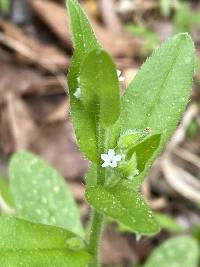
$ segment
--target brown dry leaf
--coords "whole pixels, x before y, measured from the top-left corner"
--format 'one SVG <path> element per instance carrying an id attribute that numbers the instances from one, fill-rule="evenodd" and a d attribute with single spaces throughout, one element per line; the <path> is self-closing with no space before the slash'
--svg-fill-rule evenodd
<path id="1" fill-rule="evenodd" d="M 36 136 L 32 140 L 32 142 L 28 149 L 35 153 L 40 155 L 49 162 L 64 176 L 68 179 L 72 179 L 80 177 L 83 177 L 86 172 L 88 167 L 88 163 L 83 157 L 77 146 L 74 141 L 74 136 L 71 125 L 70 120 L 63 122 L 59 122 L 52 124 L 46 125 L 41 128 Z"/>
<path id="2" fill-rule="evenodd" d="M 3 101 L 5 106 L 4 113 L 5 118 L 4 119 L 7 123 L 7 127 L 5 127 L 5 133 L 4 131 L 4 127 L 2 131 L 2 136 L 3 136 L 7 135 L 7 131 L 9 131 L 10 140 L 9 139 L 7 140 L 8 144 L 11 140 L 13 147 L 9 148 L 13 150 L 11 151 L 22 150 L 26 150 L 32 137 L 36 134 L 37 130 L 37 128 L 32 118 L 27 105 L 26 104 L 21 98 L 16 96 L 16 95 L 11 93 L 7 93 L 4 97 L 4 101 Z M 9 147 L 9 145 L 3 144 L 5 147 Z"/>
<path id="3" fill-rule="evenodd" d="M 113 0 L 108 0 L 110 1 L 104 0 L 100 0 L 99 3 L 100 8 L 103 20 L 107 28 L 114 32 L 119 33 L 121 32 L 122 28 L 122 26 L 120 20 L 117 15 L 115 11 L 115 4 Z"/>
<path id="4" fill-rule="evenodd" d="M 49 94 L 31 95 L 25 97 L 26 102 L 28 105 L 32 116 L 38 125 L 45 125 L 50 123 L 52 124 L 55 122 L 62 121 L 66 121 L 69 115 L 69 103 L 65 94 L 63 93 L 61 94 L 57 93 L 59 94 L 47 95 Z"/>
<path id="5" fill-rule="evenodd" d="M 84 200 L 84 186 L 83 184 L 72 182 L 74 183 L 69 183 L 69 185 L 74 197 L 75 197 L 75 199 L 81 202 Z"/>
<path id="6" fill-rule="evenodd" d="M 99 24 L 91 17 L 89 17 L 91 23 L 97 36 L 97 37 L 102 45 L 108 52 L 114 56 L 122 56 L 131 57 L 137 54 L 140 49 L 141 41 L 138 39 L 134 38 L 127 33 L 128 34 L 125 33 L 117 34 L 110 30 L 104 28 Z"/>
<path id="7" fill-rule="evenodd" d="M 122 264 L 125 262 L 132 262 L 132 265 L 136 260 L 136 256 L 134 255 L 134 251 L 128 243 L 126 237 L 122 236 L 121 235 L 116 233 L 113 226 L 110 226 L 106 231 L 103 237 L 102 250 L 102 259 L 104 264 L 110 264 L 108 265 L 115 264 Z"/>
<path id="8" fill-rule="evenodd" d="M 32 0 L 31 3 L 34 11 L 49 27 L 57 36 L 61 41 L 67 47 L 71 46 L 71 41 L 68 24 L 68 19 L 67 15 L 66 8 L 54 2 L 45 0 Z M 134 54 L 138 49 L 139 44 L 137 40 L 134 39 L 128 35 L 124 34 L 116 34 L 112 31 L 104 28 L 94 20 L 95 19 L 90 18 L 90 22 L 91 22 L 98 39 L 99 39 L 105 49 L 113 55 L 117 56 L 122 55 L 130 56 Z"/>
<path id="9" fill-rule="evenodd" d="M 70 33 L 68 27 L 67 17 L 67 13 L 66 8 L 57 3 L 52 1 L 40 0 L 32 0 L 30 2 L 34 12 L 36 13 L 41 20 L 45 22 L 48 26 L 56 35 L 60 40 L 66 47 L 70 48 L 72 47 Z"/>
<path id="10" fill-rule="evenodd" d="M 4 93 L 9 91 L 14 93 L 18 95 L 37 94 L 48 94 L 48 95 L 60 93 L 64 91 L 59 80 L 55 77 L 47 77 L 43 76 L 32 68 L 26 68 L 18 64 L 18 65 L 13 63 L 9 63 L 0 59 L 1 70 L 0 73 L 0 102 L 2 101 Z M 66 84 L 66 79 L 65 82 Z"/>
<path id="11" fill-rule="evenodd" d="M 188 199 L 193 202 L 200 203 L 200 193 L 199 195 L 200 187 L 200 182 L 198 178 L 181 167 L 176 165 L 176 162 L 174 162 L 173 158 L 174 150 L 176 155 L 180 157 L 180 159 L 190 162 L 195 165 L 199 168 L 199 163 L 200 159 L 195 155 L 189 152 L 185 153 L 181 148 L 179 153 L 179 145 L 184 141 L 186 133 L 188 126 L 194 117 L 198 114 L 199 110 L 197 104 L 193 103 L 188 108 L 184 116 L 182 121 L 168 145 L 166 151 L 161 158 L 160 162 L 165 178 L 168 183 L 173 189 L 184 197 Z M 184 162 L 182 165 L 185 166 Z"/>
<path id="12" fill-rule="evenodd" d="M 52 123 L 66 120 L 68 118 L 70 106 L 69 105 L 69 101 L 65 101 L 67 100 L 65 99 L 63 100 L 62 100 L 60 104 L 56 106 L 55 110 L 54 110 L 48 115 L 47 120 L 48 123 Z"/>
<path id="13" fill-rule="evenodd" d="M 1 102 L 0 105 L 0 151 L 2 151 L 6 154 L 8 154 L 13 151 L 14 151 L 14 141 L 12 137 L 12 133 L 10 131 L 7 119 L 7 108 L 3 102 Z M 4 168 L 6 171 L 6 163 L 4 163 Z M 2 165 L 2 154 L 1 156 L 1 165 Z M 2 166 L 1 166 L 1 170 L 2 170 Z"/>
<path id="14" fill-rule="evenodd" d="M 57 48 L 51 45 L 47 45 L 40 42 L 32 37 L 25 34 L 23 30 L 16 26 L 8 22 L 1 19 L 0 22 L 0 27 L 1 31 L 0 36 L 0 42 L 7 46 L 13 50 L 21 56 L 19 57 L 23 57 L 25 62 L 32 63 L 46 69 L 50 71 L 56 71 L 61 68 L 62 70 L 66 69 L 69 64 L 69 58 L 62 52 Z"/>
<path id="15" fill-rule="evenodd" d="M 170 158 L 171 157 L 165 155 L 162 159 L 162 166 L 163 170 L 166 180 L 173 189 L 183 196 L 191 201 L 198 203 L 200 202 L 200 183 L 197 178 L 192 175 L 183 169 L 175 165 Z"/>

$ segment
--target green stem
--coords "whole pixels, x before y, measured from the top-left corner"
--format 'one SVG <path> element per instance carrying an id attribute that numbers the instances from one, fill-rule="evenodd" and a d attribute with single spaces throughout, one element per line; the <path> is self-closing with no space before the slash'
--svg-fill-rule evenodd
<path id="1" fill-rule="evenodd" d="M 93 257 L 93 261 L 87 266 L 90 267 L 100 267 L 100 245 L 103 227 L 103 215 L 99 213 L 95 210 L 93 210 L 92 215 L 91 225 L 89 235 L 89 244 L 88 249 L 90 253 L 91 253 Z"/>
<path id="2" fill-rule="evenodd" d="M 90 253 L 91 253 L 93 257 L 93 261 L 87 266 L 89 267 L 99 267 L 101 266 L 100 259 L 100 244 L 102 235 L 103 227 L 104 216 L 103 215 L 99 213 L 94 209 L 92 212 L 91 221 L 91 223 L 89 235 L 88 249 Z M 99 161 L 97 165 L 97 184 L 100 185 L 104 185 L 105 183 L 105 169 L 101 167 L 102 162 L 101 161 L 100 155 L 105 152 L 105 130 L 99 125 L 97 128 L 98 141 L 99 141 L 98 145 Z"/>
<path id="3" fill-rule="evenodd" d="M 92 213 L 91 219 L 91 223 L 89 235 L 89 239 L 88 248 L 93 257 L 93 261 L 90 263 L 88 267 L 100 267 L 100 252 L 99 254 L 100 249 L 100 245 L 103 227 L 104 216 L 103 215 L 99 213 L 94 209 Z M 98 165 L 97 170 L 97 184 L 99 184 L 103 185 L 105 182 L 105 170 L 100 166 L 102 165 Z"/>

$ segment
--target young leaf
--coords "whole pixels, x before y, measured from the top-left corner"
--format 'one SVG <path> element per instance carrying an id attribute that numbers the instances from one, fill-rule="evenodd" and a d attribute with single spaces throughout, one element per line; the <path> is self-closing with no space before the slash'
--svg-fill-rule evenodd
<path id="1" fill-rule="evenodd" d="M 150 160 L 151 161 L 155 158 L 164 147 L 166 143 L 175 129 L 188 102 L 191 91 L 193 73 L 194 71 L 194 46 L 190 37 L 185 33 L 183 34 L 178 34 L 164 43 L 143 65 L 132 82 L 127 89 L 122 99 L 122 109 L 120 118 L 113 128 L 112 133 L 117 140 L 121 125 L 121 132 L 131 129 L 141 129 L 150 128 L 153 135 L 157 134 L 161 134 L 160 145 Z M 149 168 L 149 167 L 148 167 L 141 178 L 141 181 Z M 151 166 L 147 162 L 147 166 Z"/>
<path id="2" fill-rule="evenodd" d="M 140 194 L 130 188 L 121 182 L 114 187 L 105 189 L 103 186 L 92 187 L 88 187 L 86 191 L 86 198 L 89 203 L 90 204 L 101 213 L 102 213 L 122 223 L 128 227 L 132 229 L 132 231 L 139 234 L 150 235 L 157 233 L 159 231 L 159 227 L 151 211 L 144 200 L 140 195 Z"/>
<path id="3" fill-rule="evenodd" d="M 1 234 L 0 243 L 0 266 L 5 267 L 17 267 L 15 266 L 28 267 L 42 266 L 51 267 L 84 267 L 90 260 L 90 255 L 86 252 L 82 250 L 77 250 L 75 251 L 69 248 L 70 239 L 77 238 L 74 234 L 63 229 L 51 226 L 36 224 L 27 221 L 12 217 L 6 217 L 2 216 L 0 219 L 0 230 Z"/>
<path id="4" fill-rule="evenodd" d="M 159 146 L 160 142 L 160 139 L 161 135 L 157 134 L 155 135 L 153 135 L 143 142 L 136 146 L 133 150 L 136 153 L 137 157 L 138 166 L 139 172 L 143 172 L 145 168 L 145 166 L 148 161 L 152 156 L 156 150 Z"/>
<path id="5" fill-rule="evenodd" d="M 151 166 L 155 156 L 154 157 L 155 152 L 158 148 L 160 144 L 161 135 L 157 134 L 155 135 L 153 135 L 146 140 L 135 147 L 130 153 L 136 152 L 134 153 L 136 153 L 139 175 L 134 178 L 132 182 L 132 183 L 135 187 L 139 187 L 144 178 Z"/>
<path id="6" fill-rule="evenodd" d="M 94 121 L 99 119 L 103 126 L 107 127 L 113 124 L 118 119 L 120 112 L 120 93 L 118 77 L 117 73 L 116 68 L 110 56 L 104 51 L 98 49 L 90 52 L 81 65 L 80 76 L 80 83 L 82 94 L 82 98 L 85 108 L 87 112 Z"/>
<path id="7" fill-rule="evenodd" d="M 87 54 L 91 51 L 95 49 L 101 48 L 99 43 L 98 43 L 91 27 L 86 16 L 80 6 L 76 0 L 67 0 L 67 6 L 70 19 L 70 26 L 74 47 L 74 53 L 70 68 L 68 74 L 68 82 L 70 98 L 71 109 L 71 113 L 74 127 L 78 142 L 82 151 L 86 156 L 89 160 L 97 161 L 96 152 L 97 143 L 96 136 L 96 130 L 94 121 L 90 118 L 82 103 L 80 99 L 77 99 L 76 94 L 77 89 L 80 86 L 78 80 L 80 73 L 80 67 L 83 60 Z"/>
<path id="8" fill-rule="evenodd" d="M 155 249 L 145 265 L 143 266 L 146 267 L 167 267 L 171 266 L 182 267 L 197 267 L 198 265 L 199 250 L 198 243 L 192 237 L 186 236 L 181 236 L 183 237 L 178 237 L 170 239 L 165 242 Z"/>
<path id="9" fill-rule="evenodd" d="M 54 225 L 65 228 L 81 236 L 83 235 L 83 229 L 80 220 L 80 215 L 73 197 L 69 189 L 62 176 L 60 176 L 56 170 L 50 166 L 44 161 L 36 156 L 28 152 L 17 152 L 10 161 L 9 172 L 11 180 L 11 189 L 17 210 L 18 214 L 24 218 L 36 222 L 45 224 Z"/>

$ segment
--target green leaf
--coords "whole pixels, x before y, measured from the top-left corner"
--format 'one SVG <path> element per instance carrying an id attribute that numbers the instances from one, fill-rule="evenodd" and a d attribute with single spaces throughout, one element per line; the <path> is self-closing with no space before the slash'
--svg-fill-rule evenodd
<path id="1" fill-rule="evenodd" d="M 130 148 L 134 147 L 140 143 L 142 143 L 150 134 L 150 133 L 147 128 L 146 130 L 143 131 L 139 130 L 129 130 L 124 133 L 122 133 L 118 141 L 118 147 L 121 149 L 132 149 Z"/>
<path id="2" fill-rule="evenodd" d="M 81 65 L 80 78 L 80 85 L 82 94 L 82 98 L 85 108 L 87 112 L 94 121 L 100 120 L 100 122 L 103 126 L 107 127 L 113 124 L 118 119 L 120 112 L 120 93 L 118 77 L 117 73 L 116 68 L 110 56 L 104 51 L 99 49 L 93 51 L 89 53 Z"/>
<path id="3" fill-rule="evenodd" d="M 6 217 L 2 216 L 0 219 L 0 231 L 1 235 L 0 240 L 0 266 L 5 267 L 14 267 L 18 266 L 25 267 L 44 267 L 84 267 L 90 260 L 90 255 L 86 252 L 82 250 L 75 250 L 70 249 L 68 244 L 71 238 L 72 239 L 77 237 L 73 234 L 63 229 L 51 226 L 36 224 L 27 221 L 12 217 Z"/>
<path id="4" fill-rule="evenodd" d="M 88 159 L 95 161 L 97 160 L 96 153 L 97 142 L 96 137 L 96 130 L 94 121 L 90 118 L 81 101 L 74 96 L 74 94 L 79 86 L 78 80 L 80 73 L 80 68 L 81 64 L 88 53 L 95 49 L 101 48 L 101 47 L 96 38 L 85 14 L 76 0 L 67 0 L 67 6 L 70 19 L 70 26 L 74 47 L 74 53 L 71 64 L 68 74 L 68 82 L 70 98 L 72 120 L 78 142 L 82 151 Z"/>
<path id="5" fill-rule="evenodd" d="M 0 177 L 0 195 L 8 205 L 12 207 L 14 206 L 14 202 L 10 191 L 9 185 L 5 178 L 1 176 Z"/>
<path id="6" fill-rule="evenodd" d="M 182 226 L 173 218 L 166 214 L 157 212 L 155 213 L 154 214 L 158 222 L 162 229 L 169 230 L 167 231 L 174 232 L 182 232 L 184 230 Z"/>
<path id="7" fill-rule="evenodd" d="M 192 237 L 186 236 L 181 236 L 183 237 L 178 237 L 170 239 L 165 242 L 155 249 L 145 265 L 143 266 L 146 267 L 170 267 L 168 266 L 174 267 L 172 266 L 181 267 L 196 267 L 198 266 L 198 262 L 199 252 L 198 243 Z"/>
<path id="8" fill-rule="evenodd" d="M 62 176 L 53 168 L 44 161 L 36 156 L 28 152 L 18 152 L 11 158 L 9 169 L 11 188 L 18 214 L 22 217 L 31 221 L 45 224 L 54 225 L 65 228 L 79 235 L 83 236 L 83 231 L 80 219 L 80 214 L 73 197 L 69 189 Z"/>
<path id="9" fill-rule="evenodd" d="M 86 198 L 89 203 L 98 211 L 122 223 L 131 229 L 138 234 L 149 235 L 155 234 L 159 231 L 159 227 L 151 211 L 144 200 L 139 193 L 133 190 L 126 184 L 121 182 L 115 186 L 111 188 L 105 188 L 102 186 L 91 187 L 87 188 L 86 193 Z"/>
<path id="10" fill-rule="evenodd" d="M 196 224 L 198 225 L 194 225 L 192 228 L 192 232 L 191 230 L 192 234 L 192 235 L 198 242 L 200 246 L 200 224 Z"/>
<path id="11" fill-rule="evenodd" d="M 134 150 L 135 154 L 136 152 L 137 158 L 138 168 L 139 172 L 143 172 L 145 168 L 146 164 L 152 157 L 154 153 L 157 149 L 158 148 L 160 143 L 160 139 L 161 135 L 157 134 L 155 135 L 153 135 L 143 142 L 135 147 Z"/>
<path id="12" fill-rule="evenodd" d="M 162 145 L 165 143 L 175 128 L 188 102 L 191 91 L 192 81 L 194 69 L 194 46 L 190 37 L 186 34 L 178 34 L 166 42 L 145 62 L 133 81 L 129 86 L 123 97 L 123 108 L 121 118 L 122 130 L 135 129 L 143 129 L 149 127 L 154 135 L 162 133 Z"/>
<path id="13" fill-rule="evenodd" d="M 10 0 L 0 0 L 0 9 L 3 13 L 4 15 L 8 15 L 10 10 L 11 4 Z"/>
<path id="14" fill-rule="evenodd" d="M 157 134 L 155 135 L 153 135 L 147 139 L 143 142 L 139 144 L 133 149 L 130 152 L 130 154 L 135 152 L 136 153 L 137 161 L 137 166 L 139 173 L 139 175 L 133 178 L 132 183 L 135 188 L 140 186 L 143 180 L 145 175 L 146 175 L 152 164 L 154 159 L 155 159 L 155 152 L 158 148 L 160 143 L 161 135 Z"/>
<path id="15" fill-rule="evenodd" d="M 137 74 L 135 78 L 126 91 L 122 99 L 122 109 L 120 118 L 113 128 L 112 131 L 112 144 L 118 140 L 120 128 L 122 133 L 130 129 L 141 129 L 150 128 L 153 135 L 161 134 L 161 138 L 159 147 L 153 155 L 150 160 L 151 163 L 164 147 L 177 125 L 188 102 L 191 91 L 193 73 L 194 71 L 194 46 L 190 37 L 186 34 L 178 34 L 161 45 L 159 49 L 155 51 L 151 57 L 145 62 Z M 150 166 L 148 161 L 146 170 L 141 178 L 141 182 Z"/>
<path id="16" fill-rule="evenodd" d="M 70 27 L 74 46 L 75 52 L 78 56 L 79 60 L 79 64 L 81 64 L 81 62 L 86 54 L 90 51 L 100 47 L 100 45 L 97 40 L 95 36 L 92 28 L 85 13 L 84 13 L 79 4 L 78 1 L 74 0 L 67 0 L 67 4 L 68 12 L 70 19 Z"/>
<path id="17" fill-rule="evenodd" d="M 177 221 L 168 215 L 162 213 L 156 212 L 154 212 L 154 215 L 157 221 L 161 228 L 170 232 L 177 233 L 183 232 L 184 229 L 183 228 Z M 118 231 L 124 233 L 128 232 L 132 233 L 133 231 L 128 227 L 121 223 L 118 223 L 117 228 Z"/>

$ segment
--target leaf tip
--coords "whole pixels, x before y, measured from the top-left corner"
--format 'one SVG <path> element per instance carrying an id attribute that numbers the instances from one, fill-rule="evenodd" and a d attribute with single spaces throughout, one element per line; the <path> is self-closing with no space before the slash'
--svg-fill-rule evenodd
<path id="1" fill-rule="evenodd" d="M 192 38 L 189 33 L 185 32 L 177 34 L 176 33 L 175 38 L 178 39 L 182 40 L 180 39 L 188 41 L 194 46 L 194 43 L 192 39 Z"/>

